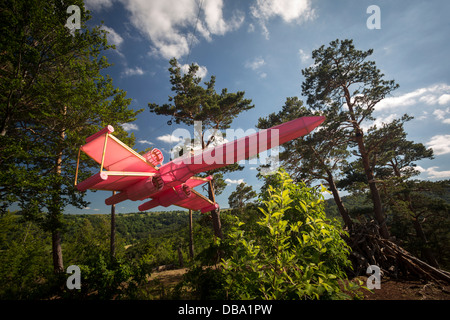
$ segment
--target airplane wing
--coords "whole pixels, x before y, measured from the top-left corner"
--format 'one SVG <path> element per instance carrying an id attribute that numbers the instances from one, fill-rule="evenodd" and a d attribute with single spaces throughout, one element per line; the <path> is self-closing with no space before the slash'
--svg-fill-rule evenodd
<path id="1" fill-rule="evenodd" d="M 161 151 L 154 149 L 143 156 L 139 154 L 116 138 L 111 134 L 114 130 L 112 126 L 108 126 L 102 130 L 86 139 L 86 144 L 79 148 L 93 159 L 100 164 L 100 171 L 77 185 L 77 181 L 75 183 L 80 191 L 90 189 L 120 191 L 126 191 L 113 196 L 115 199 L 108 198 L 112 204 L 118 201 L 122 201 L 128 198 L 132 200 L 142 200 L 149 196 L 149 192 L 141 187 L 152 176 L 159 175 L 151 179 L 152 185 L 151 200 L 140 205 L 139 210 L 143 211 L 161 205 L 166 207 L 173 204 L 184 208 L 206 212 L 216 209 L 218 205 L 193 189 L 193 188 L 205 182 L 198 178 L 193 177 L 198 173 L 223 167 L 255 156 L 260 153 L 307 134 L 313 130 L 326 119 L 322 116 L 299 118 L 268 129 L 263 130 L 216 147 L 204 150 L 200 153 L 175 159 L 158 168 L 163 159 Z M 153 186 L 153 180 L 161 181 Z M 75 180 L 77 180 L 78 167 L 77 163 L 77 171 Z"/>
<path id="2" fill-rule="evenodd" d="M 141 181 L 147 180 L 150 177 L 155 175 L 155 173 L 149 172 L 130 172 L 108 171 L 103 171 L 93 175 L 87 179 L 77 184 L 76 186 L 79 191 L 86 191 L 87 189 L 94 190 L 121 191 Z"/>
<path id="3" fill-rule="evenodd" d="M 310 117 L 302 117 L 255 133 L 215 147 L 207 149 L 193 155 L 188 154 L 182 157 L 173 160 L 160 167 L 160 174 L 165 177 L 165 184 L 172 186 L 185 182 L 191 177 L 199 173 L 223 167 L 246 159 L 250 159 L 260 153 L 307 134 L 311 132 L 326 119 L 322 116 L 312 116 Z"/>
<path id="4" fill-rule="evenodd" d="M 213 210 L 218 209 L 218 204 L 217 204 L 193 189 L 195 187 L 210 181 L 212 180 L 212 176 L 208 176 L 204 178 L 198 177 L 192 177 L 186 181 L 185 185 L 190 187 L 191 194 L 189 198 L 173 203 L 176 205 L 186 209 L 191 209 L 195 211 L 199 210 L 203 213 Z"/>
<path id="5" fill-rule="evenodd" d="M 203 213 L 220 208 L 218 204 L 204 196 L 195 190 L 193 188 L 211 180 L 211 175 L 205 178 L 197 177 L 192 177 L 182 184 L 177 185 L 174 187 L 170 187 L 150 197 L 152 199 L 142 204 L 138 207 L 140 211 L 145 211 L 158 206 L 162 206 L 167 207 L 171 205 L 175 205 L 187 209 L 198 210 Z"/>
<path id="6" fill-rule="evenodd" d="M 195 211 L 201 211 L 201 213 L 204 213 L 209 211 L 214 210 L 219 208 L 218 204 L 212 201 L 195 190 L 191 188 L 191 196 L 188 198 L 174 203 L 174 205 L 187 209 L 191 209 Z"/>
<path id="7" fill-rule="evenodd" d="M 84 191 L 88 189 L 99 190 L 103 190 L 120 191 L 138 182 L 156 174 L 159 169 L 155 166 L 163 160 L 159 158 L 155 159 L 155 152 L 143 156 L 132 149 L 111 134 L 115 129 L 111 126 L 107 126 L 102 130 L 91 136 L 86 139 L 86 144 L 80 147 L 80 151 L 84 152 L 90 157 L 100 164 L 100 172 L 79 183 L 75 182 L 79 191 Z"/>

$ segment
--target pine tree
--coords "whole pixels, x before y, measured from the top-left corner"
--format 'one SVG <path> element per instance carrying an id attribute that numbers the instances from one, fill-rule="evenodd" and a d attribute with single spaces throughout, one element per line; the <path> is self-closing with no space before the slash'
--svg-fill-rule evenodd
<path id="1" fill-rule="evenodd" d="M 355 153 L 359 157 L 368 182 L 374 211 L 374 217 L 380 227 L 381 235 L 385 238 L 389 238 L 389 232 L 386 225 L 386 218 L 381 199 L 380 191 L 374 176 L 374 172 L 370 164 L 370 150 L 368 150 L 362 125 L 363 121 L 374 121 L 373 114 L 376 105 L 398 87 L 394 80 L 383 80 L 384 74 L 376 67 L 375 62 L 366 59 L 373 53 L 372 49 L 365 51 L 355 49 L 352 40 L 337 40 L 331 42 L 328 47 L 322 46 L 318 49 L 313 51 L 312 56 L 315 64 L 301 71 L 305 79 L 302 84 L 302 94 L 307 97 L 307 104 L 314 110 L 319 111 L 328 118 L 327 124 L 339 123 L 340 128 L 346 131 L 348 142 L 356 147 Z"/>
<path id="2" fill-rule="evenodd" d="M 149 103 L 150 112 L 160 115 L 172 116 L 177 124 L 182 123 L 193 126 L 195 121 L 202 121 L 201 144 L 202 149 L 207 148 L 210 144 L 214 143 L 214 134 L 206 140 L 203 134 L 206 131 L 215 132 L 229 128 L 233 120 L 242 112 L 250 109 L 254 107 L 249 99 L 244 98 L 245 92 L 241 91 L 234 93 L 229 93 L 225 87 L 220 94 L 215 91 L 215 76 L 211 76 L 209 82 L 204 82 L 205 86 L 199 85 L 202 79 L 196 74 L 200 66 L 194 64 L 190 64 L 188 72 L 183 74 L 182 69 L 175 58 L 170 60 L 170 82 L 175 96 L 169 96 L 169 104 L 158 105 L 154 103 Z M 219 178 L 221 173 L 243 169 L 237 163 L 223 168 L 210 171 L 206 174 L 214 174 L 214 178 L 209 185 L 208 193 L 211 200 L 215 202 L 214 195 L 218 193 L 216 187 L 225 185 Z M 220 210 L 211 211 L 214 230 L 216 237 L 223 238 L 220 219 Z"/>
<path id="3" fill-rule="evenodd" d="M 257 196 L 256 192 L 253 190 L 252 186 L 248 185 L 245 183 L 240 183 L 236 188 L 236 190 L 231 193 L 228 199 L 228 202 L 231 208 L 236 209 L 238 209 L 240 213 L 243 213 L 245 208 L 249 201 Z"/>
<path id="4" fill-rule="evenodd" d="M 307 135 L 294 140 L 290 141 L 285 144 L 279 158 L 283 166 L 294 180 L 312 183 L 318 180 L 324 182 L 332 193 L 335 202 L 346 226 L 350 228 L 353 224 L 348 212 L 343 203 L 336 185 L 336 177 L 339 173 L 341 166 L 346 163 L 346 159 L 350 154 L 347 149 L 348 145 L 343 132 L 338 126 L 333 127 L 330 123 L 327 130 L 319 128 Z M 259 118 L 257 127 L 261 129 L 266 129 L 279 124 L 304 116 L 314 116 L 312 111 L 303 106 L 303 102 L 296 97 L 287 98 L 285 104 L 278 113 L 273 113 L 265 118 Z M 325 124 L 329 122 L 327 118 Z"/>
<path id="5" fill-rule="evenodd" d="M 84 143 L 84 139 L 108 124 L 115 126 L 117 134 L 123 139 L 126 134 L 118 124 L 133 121 L 139 112 L 129 109 L 130 100 L 124 91 L 114 87 L 110 77 L 102 75 L 101 71 L 110 65 L 101 53 L 113 47 L 107 44 L 106 32 L 97 27 L 90 29 L 86 24 L 90 17 L 84 8 L 83 1 L 50 1 L 10 1 L 3 3 L 0 11 L 2 28 L 0 64 L 0 95 L 0 189 L 2 210 L 16 202 L 26 217 L 39 222 L 42 228 L 51 232 L 54 270 L 58 273 L 64 271 L 61 246 L 61 233 L 64 227 L 63 220 L 64 207 L 71 205 L 80 208 L 87 206 L 87 202 L 83 200 L 85 193 L 78 192 L 74 186 L 78 147 Z M 65 25 L 69 15 L 66 11 L 70 4 L 80 7 L 80 30 L 70 30 Z M 93 162 L 82 161 L 77 178 L 82 179 L 89 176 Z M 135 139 L 131 137 L 126 142 L 131 142 Z"/>

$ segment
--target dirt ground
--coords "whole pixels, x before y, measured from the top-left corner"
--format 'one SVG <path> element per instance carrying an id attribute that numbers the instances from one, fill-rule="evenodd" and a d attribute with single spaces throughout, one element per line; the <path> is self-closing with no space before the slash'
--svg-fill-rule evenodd
<path id="1" fill-rule="evenodd" d="M 152 273 L 150 279 L 149 277 L 149 281 L 158 280 L 166 286 L 169 287 L 174 286 L 179 283 L 182 279 L 183 275 L 189 270 L 186 268 L 181 268 L 183 269 L 167 270 L 163 271 L 155 272 Z"/>
<path id="2" fill-rule="evenodd" d="M 366 290 L 362 290 L 365 300 L 450 300 L 450 285 L 443 285 L 431 282 L 427 282 L 416 280 L 406 280 L 386 279 L 382 279 L 380 289 L 372 289 L 372 293 Z M 360 278 L 365 282 L 367 278 Z"/>
<path id="3" fill-rule="evenodd" d="M 382 279 L 380 289 L 373 289 L 371 293 L 365 289 L 361 289 L 361 293 L 363 294 L 365 300 L 450 300 L 450 285 L 442 285 L 430 282 L 426 282 L 415 280 Z M 157 280 L 167 288 L 173 287 L 181 281 L 184 274 L 189 269 L 178 269 L 174 270 L 169 270 L 158 272 L 154 272 L 151 276 L 150 281 Z M 365 285 L 367 278 L 365 277 L 358 277 Z"/>

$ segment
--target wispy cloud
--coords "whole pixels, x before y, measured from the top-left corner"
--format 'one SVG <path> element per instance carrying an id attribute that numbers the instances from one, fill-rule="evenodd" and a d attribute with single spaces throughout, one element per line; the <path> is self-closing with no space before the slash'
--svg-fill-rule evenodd
<path id="1" fill-rule="evenodd" d="M 304 51 L 305 50 L 299 49 L 298 53 L 300 58 L 301 63 L 304 64 L 305 64 L 310 60 L 311 56 Z"/>
<path id="2" fill-rule="evenodd" d="M 226 180 L 225 178 L 225 183 L 226 181 L 227 185 L 235 184 L 239 184 L 244 183 L 244 179 L 235 179 L 235 180 L 227 178 Z"/>
<path id="3" fill-rule="evenodd" d="M 160 136 L 156 138 L 158 140 L 167 143 L 177 143 L 182 141 L 184 140 L 180 137 L 170 134 L 165 134 L 167 135 Z"/>
<path id="4" fill-rule="evenodd" d="M 98 209 L 92 208 L 88 206 L 89 207 L 84 207 L 83 210 L 87 210 L 100 211 L 100 209 Z"/>
<path id="5" fill-rule="evenodd" d="M 269 39 L 270 35 L 267 24 L 270 19 L 277 17 L 281 17 L 284 21 L 289 23 L 293 22 L 298 23 L 314 19 L 316 15 L 314 9 L 312 8 L 309 0 L 257 0 L 255 4 L 251 6 L 251 13 L 253 17 L 257 19 L 262 29 L 262 32 L 266 39 Z"/>
<path id="6" fill-rule="evenodd" d="M 450 153 L 450 135 L 434 135 L 426 144 L 427 146 L 432 148 L 434 152 L 435 155 L 441 155 L 445 154 Z"/>
<path id="7" fill-rule="evenodd" d="M 124 123 L 122 124 L 121 125 L 121 126 L 124 130 L 128 132 L 129 131 L 134 130 L 138 131 L 139 129 L 137 125 L 132 123 Z"/>
<path id="8" fill-rule="evenodd" d="M 232 14 L 231 18 L 225 19 L 223 15 L 223 0 L 213 0 L 203 1 L 201 11 L 199 16 L 199 5 L 197 0 L 167 0 L 163 1 L 151 0 L 146 1 L 138 0 L 121 0 L 124 4 L 126 9 L 131 13 L 130 18 L 132 24 L 144 35 L 151 41 L 152 45 L 151 53 L 164 58 L 169 59 L 173 57 L 179 58 L 187 54 L 191 45 L 199 42 L 198 36 L 193 34 L 196 28 L 198 34 L 208 41 L 212 41 L 212 36 L 217 35 L 223 35 L 240 27 L 244 20 L 244 14 L 237 11 Z"/>
<path id="9" fill-rule="evenodd" d="M 205 17 L 203 22 L 205 26 L 202 30 L 207 30 L 210 36 L 211 34 L 216 35 L 223 35 L 230 31 L 236 30 L 240 27 L 244 20 L 244 14 L 238 11 L 234 12 L 233 16 L 226 22 L 223 16 L 223 0 L 209 0 L 203 2 L 203 9 Z M 205 38 L 208 38 L 208 35 L 204 34 Z"/>
<path id="10" fill-rule="evenodd" d="M 259 69 L 266 64 L 265 60 L 261 57 L 257 57 L 252 60 L 248 61 L 245 63 L 245 67 L 250 69 L 255 70 Z"/>
<path id="11" fill-rule="evenodd" d="M 380 128 L 385 124 L 391 123 L 392 121 L 398 118 L 399 118 L 397 114 L 393 113 L 390 114 L 382 115 L 376 117 L 375 121 L 365 122 L 364 122 L 360 125 L 364 132 L 368 132 L 366 131 L 371 127 L 375 125 L 378 127 L 376 128 Z"/>
<path id="12" fill-rule="evenodd" d="M 154 145 L 154 143 L 150 142 L 152 141 L 144 140 L 138 140 L 138 143 L 143 144 Z"/>
<path id="13" fill-rule="evenodd" d="M 444 105 L 450 103 L 450 85 L 444 84 L 436 84 L 431 86 L 417 89 L 413 91 L 405 93 L 399 96 L 391 97 L 386 98 L 380 101 L 374 108 L 378 111 L 385 111 L 394 109 L 398 110 L 398 109 L 403 107 L 407 107 L 418 104 L 427 105 Z"/>
<path id="14" fill-rule="evenodd" d="M 114 1 L 115 0 L 85 0 L 85 5 L 87 9 L 92 10 L 99 11 L 97 10 L 105 9 L 111 7 Z"/>
<path id="15" fill-rule="evenodd" d="M 428 179 L 446 179 L 450 178 L 450 170 L 444 171 L 438 171 L 439 167 L 435 166 L 431 167 L 426 169 L 420 166 L 416 166 L 415 169 L 422 173 L 426 174 Z"/>
<path id="16" fill-rule="evenodd" d="M 208 71 L 206 67 L 205 66 L 201 66 L 196 63 L 193 63 L 199 67 L 196 73 L 196 77 L 197 76 L 202 79 L 207 76 Z M 185 64 L 181 66 L 181 71 L 185 74 L 187 74 L 189 70 L 190 65 L 189 64 Z"/>
<path id="17" fill-rule="evenodd" d="M 122 73 L 123 76 L 127 76 L 142 75 L 144 74 L 144 71 L 139 67 L 135 67 L 137 68 L 126 68 Z"/>
<path id="18" fill-rule="evenodd" d="M 437 120 L 439 120 L 446 124 L 450 124 L 450 107 L 444 110 L 440 109 L 438 109 L 434 110 L 433 115 L 435 115 Z"/>
<path id="19" fill-rule="evenodd" d="M 246 62 L 244 66 L 246 67 L 244 68 L 250 69 L 254 71 L 258 74 L 259 77 L 263 79 L 267 77 L 267 73 L 263 72 L 261 69 L 262 67 L 266 65 L 266 61 L 261 57 L 257 57 L 253 59 Z"/>
<path id="20" fill-rule="evenodd" d="M 107 39 L 109 44 L 113 44 L 115 45 L 117 50 L 119 50 L 124 40 L 123 39 L 113 28 L 104 25 L 100 28 L 103 30 L 107 31 Z"/>

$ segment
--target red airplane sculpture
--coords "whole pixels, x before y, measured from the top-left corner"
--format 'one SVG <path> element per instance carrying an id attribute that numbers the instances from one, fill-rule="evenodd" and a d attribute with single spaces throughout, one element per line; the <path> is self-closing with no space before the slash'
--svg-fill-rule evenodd
<path id="1" fill-rule="evenodd" d="M 219 205 L 197 192 L 194 188 L 211 180 L 211 176 L 204 178 L 194 176 L 199 173 L 229 165 L 255 156 L 260 153 L 311 132 L 326 119 L 322 116 L 312 116 L 299 118 L 224 144 L 204 150 L 197 154 L 189 154 L 171 161 L 163 165 L 163 155 L 161 151 L 155 148 L 143 155 L 136 152 L 111 134 L 114 130 L 112 126 L 108 126 L 86 139 L 86 144 L 79 149 L 100 164 L 100 171 L 92 176 L 76 185 L 79 191 L 95 190 L 121 191 L 106 199 L 105 203 L 110 206 L 126 200 L 139 201 L 152 198 L 138 207 L 141 212 L 161 205 L 165 207 L 176 205 L 186 209 L 199 210 L 203 213 L 217 209 Z"/>

